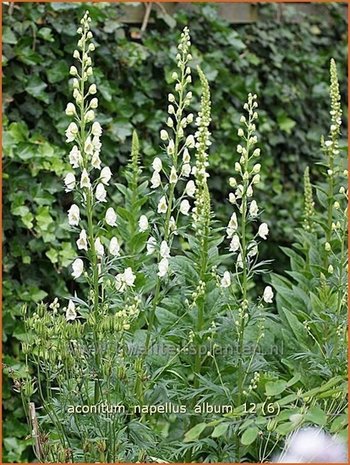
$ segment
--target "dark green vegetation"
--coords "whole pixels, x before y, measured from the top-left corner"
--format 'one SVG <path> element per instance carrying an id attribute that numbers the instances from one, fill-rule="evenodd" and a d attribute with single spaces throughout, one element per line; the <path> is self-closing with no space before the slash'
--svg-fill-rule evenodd
<path id="1" fill-rule="evenodd" d="M 261 21 L 250 25 L 229 25 L 217 17 L 213 6 L 195 6 L 192 12 L 180 13 L 171 21 L 159 18 L 149 26 L 142 40 L 132 40 L 130 27 L 120 24 L 117 5 L 90 8 L 98 46 L 95 54 L 96 78 L 100 99 L 99 120 L 105 129 L 103 137 L 103 157 L 115 173 L 126 162 L 129 155 L 132 130 L 135 126 L 139 133 L 144 164 L 148 163 L 159 150 L 159 130 L 165 118 L 166 102 L 178 34 L 185 24 L 191 27 L 194 63 L 200 64 L 210 83 L 213 103 L 212 118 L 213 145 L 211 149 L 209 186 L 214 197 L 213 207 L 218 217 L 228 218 L 227 197 L 228 178 L 233 173 L 234 153 L 238 138 L 236 130 L 241 107 L 248 92 L 257 92 L 260 110 L 259 139 L 262 148 L 264 189 L 258 191 L 259 201 L 264 207 L 271 229 L 268 258 L 276 257 L 275 269 L 283 270 L 285 261 L 276 244 L 289 246 L 293 241 L 293 231 L 302 214 L 302 184 L 304 168 L 309 163 L 313 180 L 319 177 L 319 167 L 313 163 L 320 158 L 319 139 L 328 126 L 328 80 L 329 59 L 332 55 L 337 61 L 341 82 L 345 86 L 346 52 L 346 23 L 338 5 L 320 6 L 320 16 L 297 23 L 290 22 L 288 17 L 278 23 L 274 5 L 261 7 Z M 63 112 L 69 97 L 68 72 L 75 43 L 76 25 L 83 12 L 79 5 L 55 4 L 45 5 L 17 4 L 11 14 L 4 6 L 4 167 L 4 268 L 5 272 L 4 299 L 5 364 L 20 371 L 19 342 L 23 336 L 23 328 L 19 319 L 21 305 L 25 302 L 32 304 L 48 297 L 61 296 L 73 291 L 74 287 L 64 268 L 72 254 L 71 235 L 65 227 L 66 210 L 72 199 L 62 196 L 61 178 L 65 170 L 67 149 L 63 135 L 68 119 Z M 5 461 L 29 461 L 33 457 L 24 438 L 27 432 L 21 404 L 5 377 L 4 384 L 5 412 Z M 342 94 L 345 102 L 345 87 Z"/>

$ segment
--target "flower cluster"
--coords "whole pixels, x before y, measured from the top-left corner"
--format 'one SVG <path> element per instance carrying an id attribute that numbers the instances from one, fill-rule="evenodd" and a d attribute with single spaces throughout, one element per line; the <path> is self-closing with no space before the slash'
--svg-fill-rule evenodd
<path id="1" fill-rule="evenodd" d="M 178 70 L 173 72 L 172 78 L 175 83 L 175 92 L 168 95 L 168 117 L 166 123 L 167 128 L 160 131 L 160 138 L 165 144 L 163 157 L 155 157 L 152 164 L 153 173 L 151 179 L 151 189 L 161 188 L 162 192 L 157 205 L 157 213 L 164 216 L 164 228 L 163 237 L 167 244 L 171 245 L 173 235 L 177 234 L 177 219 L 179 213 L 188 216 L 191 209 L 189 198 L 194 197 L 196 188 L 194 182 L 188 179 L 191 173 L 190 155 L 189 150 L 195 147 L 195 137 L 191 134 L 186 136 L 185 131 L 188 125 L 192 123 L 194 118 L 192 113 L 186 114 L 186 108 L 190 105 L 192 98 L 192 92 L 187 89 L 192 80 L 189 63 L 192 58 L 190 51 L 191 42 L 188 29 L 186 26 L 181 35 L 176 58 Z M 164 277 L 168 271 L 170 254 L 166 256 L 159 250 L 158 277 Z M 186 186 L 180 198 L 176 199 L 175 189 L 179 180 L 186 181 Z M 148 254 L 153 252 L 157 242 L 151 235 L 147 247 Z"/>
<path id="2" fill-rule="evenodd" d="M 207 183 L 208 174 L 206 169 L 209 165 L 207 148 L 211 145 L 209 127 L 211 120 L 211 107 L 210 92 L 208 82 L 204 74 L 199 67 L 197 69 L 200 77 L 202 88 L 201 107 L 196 120 L 196 125 L 198 128 L 195 134 L 196 142 L 196 163 L 193 169 L 196 183 L 195 188 L 196 195 L 195 198 L 195 207 L 193 210 L 193 215 L 194 229 L 201 235 L 205 235 L 205 231 L 209 227 L 210 215 L 210 200 Z"/>
<path id="3" fill-rule="evenodd" d="M 108 166 L 103 167 L 100 157 L 102 128 L 99 122 L 95 120 L 96 116 L 95 111 L 98 107 L 97 90 L 95 83 L 90 83 L 93 73 L 91 53 L 96 48 L 92 41 L 93 35 L 90 29 L 90 18 L 88 12 L 86 12 L 77 31 L 80 36 L 76 49 L 72 55 L 77 61 L 77 65 L 70 68 L 72 79 L 74 103 L 67 103 L 66 114 L 74 118 L 66 130 L 66 142 L 74 144 L 69 154 L 69 161 L 73 170 L 66 174 L 64 181 L 67 192 L 76 191 L 80 196 L 82 209 L 74 202 L 68 210 L 68 221 L 71 226 L 79 228 L 79 236 L 75 243 L 79 251 L 85 251 L 90 262 L 94 281 L 93 291 L 95 305 L 98 301 L 98 282 L 102 264 L 106 254 L 105 245 L 111 258 L 120 256 L 120 245 L 117 237 L 112 237 L 109 241 L 100 234 L 101 228 L 97 233 L 94 228 L 94 210 L 98 204 L 103 204 L 107 202 L 107 193 L 106 188 L 109 184 L 112 177 L 112 172 Z M 127 285 L 133 286 L 134 274 L 127 269 L 116 277 L 116 288 L 123 291 Z M 72 275 L 76 280 L 84 274 L 84 258 L 77 257 L 72 264 Z M 108 207 L 105 212 L 104 221 L 106 226 L 115 227 L 117 223 L 117 215 L 113 207 Z M 73 319 L 74 313 L 73 303 L 69 302 L 67 319 Z M 120 275 L 125 278 L 121 283 Z M 142 219 L 142 228 L 146 227 Z"/>
<path id="4" fill-rule="evenodd" d="M 243 275 L 242 279 L 245 283 L 249 271 L 257 259 L 259 239 L 266 240 L 269 232 L 268 223 L 261 223 L 255 235 L 248 241 L 247 238 L 249 233 L 247 229 L 248 224 L 257 221 L 259 214 L 259 207 L 256 201 L 253 197 L 255 187 L 260 181 L 260 173 L 261 165 L 257 162 L 260 156 L 260 149 L 256 147 L 257 142 L 257 138 L 255 134 L 256 128 L 255 122 L 258 118 L 257 108 L 258 106 L 256 95 L 249 94 L 247 103 L 244 104 L 244 109 L 248 116 L 242 115 L 240 119 L 240 127 L 237 134 L 242 138 L 243 144 L 237 145 L 237 152 L 241 158 L 235 164 L 236 177 L 231 177 L 229 181 L 230 187 L 234 189 L 229 195 L 229 202 L 237 208 L 238 215 L 235 210 L 232 214 L 226 229 L 226 236 L 230 240 L 229 251 L 237 255 L 236 262 L 236 267 L 237 271 L 242 270 Z M 231 279 L 225 274 L 222 283 L 223 287 L 227 287 Z M 240 224 L 237 216 L 240 215 Z"/>

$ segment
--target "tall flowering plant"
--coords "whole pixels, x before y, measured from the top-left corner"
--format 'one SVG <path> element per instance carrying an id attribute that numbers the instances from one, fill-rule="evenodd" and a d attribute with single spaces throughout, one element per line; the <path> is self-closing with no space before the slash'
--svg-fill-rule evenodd
<path id="1" fill-rule="evenodd" d="M 24 309 L 26 332 L 23 349 L 27 362 L 26 375 L 14 377 L 28 417 L 36 457 L 43 462 L 86 462 L 239 461 L 247 456 L 249 446 L 258 436 L 259 430 L 245 419 L 247 402 L 263 400 L 262 387 L 271 392 L 278 374 L 268 371 L 267 358 L 258 353 L 258 346 L 264 338 L 266 318 L 271 318 L 274 293 L 270 284 L 260 291 L 261 282 L 255 287 L 257 274 L 264 274 L 267 263 L 259 260 L 259 244 L 267 240 L 269 229 L 254 195 L 260 181 L 260 150 L 257 146 L 257 97 L 249 93 L 238 131 L 241 142 L 236 149 L 235 176 L 228 180 L 232 189 L 228 199 L 233 209 L 228 225 L 222 229 L 212 212 L 208 182 L 211 139 L 211 98 L 208 82 L 201 69 L 197 68 L 202 91 L 198 115 L 189 112 L 192 98 L 191 40 L 187 26 L 182 32 L 176 55 L 177 68 L 172 75 L 174 90 L 168 95 L 166 124 L 160 130 L 160 148 L 151 165 L 152 175 L 147 179 L 148 167 L 142 167 L 140 143 L 136 131 L 132 136 L 130 161 L 124 170 L 121 182 L 113 182 L 112 172 L 102 161 L 102 128 L 97 119 L 98 97 L 93 78 L 92 54 L 95 48 L 87 11 L 77 31 L 79 38 L 71 69 L 73 100 L 67 104 L 66 113 L 71 119 L 65 134 L 69 148 L 69 169 L 64 178 L 64 188 L 71 202 L 68 212 L 68 222 L 77 249 L 69 268 L 75 291 L 62 306 L 58 299 L 38 305 L 37 310 Z M 274 277 L 274 287 L 279 293 L 280 318 L 286 318 L 303 348 L 308 336 L 313 342 L 317 364 L 326 351 L 319 340 L 318 327 L 301 312 L 293 316 L 285 307 L 285 296 L 305 297 L 309 281 L 320 289 L 310 294 L 309 308 L 314 312 L 324 301 L 337 311 L 328 311 L 325 323 L 335 322 L 340 343 L 331 332 L 334 362 L 342 359 L 344 333 L 345 221 L 347 192 L 342 184 L 345 175 L 338 166 L 340 122 L 341 116 L 335 66 L 332 62 L 331 74 L 332 122 L 329 139 L 322 141 L 328 182 L 318 190 L 318 202 L 327 208 L 327 222 L 322 221 L 317 212 L 309 173 L 305 172 L 305 214 L 301 248 L 306 257 L 303 262 L 292 250 L 289 254 L 305 275 L 298 288 L 285 278 Z M 234 412 L 223 421 L 219 412 L 209 412 L 204 408 L 207 401 L 233 404 Z M 315 234 L 321 238 L 324 254 L 316 255 Z M 326 369 L 338 374 L 342 365 L 323 362 Z M 223 356 L 226 342 L 236 350 Z M 246 353 L 245 344 L 253 343 L 253 350 Z M 182 413 L 181 421 L 174 421 L 174 415 Z M 226 433 L 231 441 L 222 443 Z M 277 387 L 287 381 L 277 379 Z M 213 427 L 209 438 L 205 431 Z"/>

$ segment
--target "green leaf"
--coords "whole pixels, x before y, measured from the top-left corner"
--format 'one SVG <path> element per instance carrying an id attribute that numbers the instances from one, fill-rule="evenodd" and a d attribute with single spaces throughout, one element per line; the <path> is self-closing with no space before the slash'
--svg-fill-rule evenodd
<path id="1" fill-rule="evenodd" d="M 265 386 L 265 392 L 266 396 L 275 396 L 280 394 L 285 390 L 287 386 L 287 382 L 283 380 L 278 380 L 276 381 L 268 381 Z"/>
<path id="2" fill-rule="evenodd" d="M 37 34 L 37 36 L 41 38 L 46 41 L 50 42 L 54 42 L 54 39 L 52 35 L 52 31 L 51 29 L 47 27 L 42 27 L 44 28 L 40 28 Z"/>
<path id="3" fill-rule="evenodd" d="M 61 81 L 67 78 L 69 71 L 69 70 L 68 66 L 66 62 L 62 60 L 58 60 L 58 61 L 54 63 L 51 67 L 47 68 L 46 71 L 47 77 L 49 82 L 53 84 Z"/>
<path id="4" fill-rule="evenodd" d="M 48 103 L 49 99 L 48 95 L 43 91 L 47 88 L 47 84 L 41 80 L 38 76 L 32 76 L 30 79 L 28 84 L 25 89 L 28 93 L 29 94 L 35 98 L 44 102 L 44 103 Z"/>
<path id="5" fill-rule="evenodd" d="M 17 39 L 16 36 L 9 26 L 5 26 L 3 29 L 2 37 L 3 43 L 10 44 L 15 44 L 17 43 Z"/>
<path id="6" fill-rule="evenodd" d="M 323 410 L 319 407 L 318 406 L 314 406 L 309 409 L 309 410 L 306 415 L 305 419 L 320 426 L 324 426 L 327 422 L 327 416 Z"/>
<path id="7" fill-rule="evenodd" d="M 215 427 L 214 430 L 211 435 L 213 438 L 217 438 L 224 435 L 226 432 L 229 426 L 229 423 L 221 423 Z"/>
<path id="8" fill-rule="evenodd" d="M 295 127 L 296 123 L 296 121 L 288 117 L 284 112 L 280 112 L 277 117 L 277 122 L 279 126 L 280 129 L 288 134 L 290 134 L 292 129 Z"/>
<path id="9" fill-rule="evenodd" d="M 259 433 L 259 429 L 255 426 L 253 426 L 244 431 L 244 432 L 241 438 L 241 443 L 244 445 L 249 445 L 253 443 L 256 439 Z"/>
<path id="10" fill-rule="evenodd" d="M 194 441 L 199 438 L 200 434 L 207 428 L 207 424 L 205 423 L 199 423 L 187 432 L 186 432 L 184 440 L 185 443 Z"/>

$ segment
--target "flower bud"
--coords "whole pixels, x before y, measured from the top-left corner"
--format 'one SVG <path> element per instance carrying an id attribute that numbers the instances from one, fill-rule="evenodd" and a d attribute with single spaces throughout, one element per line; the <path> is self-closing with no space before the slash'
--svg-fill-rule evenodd
<path id="1" fill-rule="evenodd" d="M 68 103 L 65 111 L 66 115 L 71 116 L 73 116 L 76 112 L 75 105 L 72 103 Z"/>
<path id="2" fill-rule="evenodd" d="M 90 107 L 94 109 L 96 109 L 98 106 L 98 100 L 97 98 L 93 98 L 90 102 Z"/>
<path id="3" fill-rule="evenodd" d="M 325 245 L 325 249 L 327 252 L 331 251 L 331 246 L 329 242 L 326 242 Z"/>
<path id="4" fill-rule="evenodd" d="M 71 66 L 70 69 L 70 73 L 73 77 L 74 76 L 78 75 L 78 72 L 76 67 L 75 66 Z"/>
<path id="5" fill-rule="evenodd" d="M 88 110 L 85 114 L 85 120 L 87 123 L 93 121 L 95 117 L 95 114 L 93 110 Z"/>
<path id="6" fill-rule="evenodd" d="M 91 84 L 88 90 L 88 93 L 92 95 L 95 94 L 96 94 L 97 91 L 96 86 L 95 84 Z"/>
<path id="7" fill-rule="evenodd" d="M 160 133 L 160 136 L 161 140 L 165 141 L 168 140 L 168 132 L 166 130 L 162 129 Z"/>

